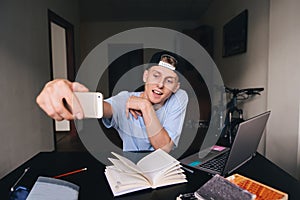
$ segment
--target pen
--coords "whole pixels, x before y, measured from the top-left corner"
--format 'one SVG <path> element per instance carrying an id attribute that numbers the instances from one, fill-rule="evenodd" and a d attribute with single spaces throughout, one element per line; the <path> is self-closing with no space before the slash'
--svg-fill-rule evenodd
<path id="1" fill-rule="evenodd" d="M 29 166 L 28 169 L 27 167 L 19 178 L 11 188 L 11 192 L 13 192 L 15 188 L 15 187 L 18 183 L 24 176 L 26 173 L 30 168 Z"/>
<path id="2" fill-rule="evenodd" d="M 194 173 L 194 171 L 190 169 L 183 166 L 182 167 L 183 169 L 191 173 Z"/>
<path id="3" fill-rule="evenodd" d="M 58 178 L 66 176 L 77 173 L 84 171 L 88 170 L 86 169 L 88 168 L 81 168 L 83 169 L 76 170 L 62 174 L 52 177 L 54 178 Z"/>

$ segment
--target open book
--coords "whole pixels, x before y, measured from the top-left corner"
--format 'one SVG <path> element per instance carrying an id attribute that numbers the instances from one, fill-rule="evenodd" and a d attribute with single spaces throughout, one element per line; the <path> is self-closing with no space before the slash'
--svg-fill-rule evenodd
<path id="1" fill-rule="evenodd" d="M 113 158 L 109 158 L 113 165 L 106 167 L 105 174 L 110 186 L 114 196 L 118 196 L 124 194 L 132 192 L 149 188 L 154 188 L 180 183 L 187 182 L 186 177 L 183 172 L 184 172 L 181 168 L 180 162 L 161 149 L 157 149 L 157 150 L 151 153 L 140 160 L 139 160 L 137 164 L 126 158 L 115 153 L 111 153 L 118 159 Z"/>

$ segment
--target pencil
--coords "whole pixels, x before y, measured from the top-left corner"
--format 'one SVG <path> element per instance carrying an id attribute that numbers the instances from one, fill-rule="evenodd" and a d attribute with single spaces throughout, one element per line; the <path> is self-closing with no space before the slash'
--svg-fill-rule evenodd
<path id="1" fill-rule="evenodd" d="M 88 170 L 86 169 L 88 168 L 81 168 L 83 169 L 75 170 L 70 172 L 55 176 L 52 178 L 58 178 L 66 176 L 77 173 L 84 171 Z"/>

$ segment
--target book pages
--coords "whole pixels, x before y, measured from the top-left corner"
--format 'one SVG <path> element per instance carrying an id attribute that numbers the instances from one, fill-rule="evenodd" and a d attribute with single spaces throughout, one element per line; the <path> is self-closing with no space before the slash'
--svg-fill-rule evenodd
<path id="1" fill-rule="evenodd" d="M 132 192 L 149 188 L 155 188 L 169 185 L 182 183 L 187 182 L 186 177 L 183 172 L 184 172 L 181 168 L 178 161 L 163 150 L 158 149 L 142 158 L 137 165 L 128 159 L 115 153 L 111 153 L 119 159 L 109 158 L 113 165 L 111 166 L 106 166 L 105 173 L 107 179 L 114 196 L 118 196 L 124 194 Z"/>

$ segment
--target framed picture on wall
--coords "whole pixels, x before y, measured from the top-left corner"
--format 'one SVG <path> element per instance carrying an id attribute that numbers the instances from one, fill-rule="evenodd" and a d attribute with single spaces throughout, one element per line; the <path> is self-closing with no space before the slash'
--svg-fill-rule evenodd
<path id="1" fill-rule="evenodd" d="M 247 36 L 248 16 L 248 10 L 245 10 L 233 18 L 223 26 L 223 57 L 226 57 L 246 52 L 247 50 Z"/>

